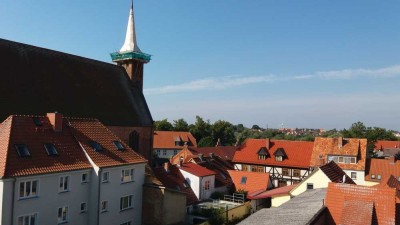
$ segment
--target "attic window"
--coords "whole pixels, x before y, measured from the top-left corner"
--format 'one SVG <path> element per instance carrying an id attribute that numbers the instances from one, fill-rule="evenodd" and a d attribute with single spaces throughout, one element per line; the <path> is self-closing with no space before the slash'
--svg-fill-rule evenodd
<path id="1" fill-rule="evenodd" d="M 122 144 L 121 142 L 117 141 L 113 141 L 114 145 L 116 146 L 118 150 L 124 150 L 125 148 Z"/>
<path id="2" fill-rule="evenodd" d="M 258 155 L 258 159 L 261 160 L 265 160 L 269 155 L 268 151 L 267 150 L 265 147 L 261 147 L 257 153 Z"/>
<path id="3" fill-rule="evenodd" d="M 47 143 L 45 144 L 44 145 L 44 146 L 48 155 L 51 156 L 58 155 L 58 152 L 54 145 L 55 144 Z"/>
<path id="4" fill-rule="evenodd" d="M 103 149 L 103 148 L 98 142 L 94 141 L 90 141 L 89 144 L 95 151 L 102 151 Z"/>
<path id="5" fill-rule="evenodd" d="M 32 118 L 35 125 L 38 126 L 42 126 L 43 125 L 40 119 L 41 118 L 35 117 Z"/>
<path id="6" fill-rule="evenodd" d="M 378 181 L 379 180 L 381 180 L 381 175 L 379 173 L 377 176 Z"/>
<path id="7" fill-rule="evenodd" d="M 274 153 L 274 154 L 276 161 L 283 161 L 284 158 L 287 157 L 287 156 L 283 148 L 278 148 Z"/>
<path id="8" fill-rule="evenodd" d="M 17 144 L 15 145 L 18 155 L 21 157 L 26 157 L 30 156 L 30 154 L 29 150 L 25 144 Z"/>
<path id="9" fill-rule="evenodd" d="M 241 179 L 241 184 L 246 184 L 247 180 L 247 177 L 245 176 L 244 175 Z"/>
<path id="10" fill-rule="evenodd" d="M 183 187 L 187 188 L 190 187 L 190 186 L 187 180 L 184 180 L 183 185 Z"/>
<path id="11" fill-rule="evenodd" d="M 375 179 L 375 174 L 371 174 L 371 179 Z"/>
<path id="12" fill-rule="evenodd" d="M 283 161 L 283 157 L 281 156 L 277 156 L 275 157 L 276 161 Z"/>

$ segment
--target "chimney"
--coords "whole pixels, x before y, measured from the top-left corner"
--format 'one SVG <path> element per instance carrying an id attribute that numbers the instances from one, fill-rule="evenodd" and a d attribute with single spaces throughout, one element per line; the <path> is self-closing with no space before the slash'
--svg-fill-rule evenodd
<path id="1" fill-rule="evenodd" d="M 390 156 L 389 158 L 390 164 L 394 164 L 396 161 L 396 157 L 394 156 Z"/>
<path id="2" fill-rule="evenodd" d="M 269 150 L 270 148 L 270 140 L 268 137 L 266 140 L 266 149 Z"/>
<path id="3" fill-rule="evenodd" d="M 163 165 L 165 172 L 168 173 L 169 171 L 169 162 L 165 162 Z"/>
<path id="4" fill-rule="evenodd" d="M 213 158 L 214 157 L 214 153 L 209 153 L 210 158 Z"/>
<path id="5" fill-rule="evenodd" d="M 179 166 L 182 167 L 183 161 L 183 156 L 180 156 L 179 161 Z"/>
<path id="6" fill-rule="evenodd" d="M 343 147 L 343 137 L 338 137 L 338 147 L 341 148 Z"/>
<path id="7" fill-rule="evenodd" d="M 203 162 L 203 154 L 198 154 L 198 156 L 201 162 L 202 160 Z"/>
<path id="8" fill-rule="evenodd" d="M 215 147 L 222 146 L 221 143 L 221 141 L 219 137 L 215 146 Z"/>
<path id="9" fill-rule="evenodd" d="M 54 131 L 57 132 L 61 132 L 62 130 L 62 124 L 63 114 L 61 113 L 55 112 L 53 113 L 47 113 L 47 116 L 52 126 Z"/>

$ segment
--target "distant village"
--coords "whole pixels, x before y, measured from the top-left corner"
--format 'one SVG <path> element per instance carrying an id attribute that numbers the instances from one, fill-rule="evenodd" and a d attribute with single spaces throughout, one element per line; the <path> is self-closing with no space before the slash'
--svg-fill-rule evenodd
<path id="1" fill-rule="evenodd" d="M 182 119 L 171 124 L 167 121 L 154 121 L 143 94 L 144 64 L 151 62 L 151 56 L 139 49 L 136 38 L 133 7 L 132 3 L 129 14 L 125 41 L 120 51 L 111 54 L 112 64 L 0 38 L 0 65 L 2 81 L 0 85 L 0 189 L 0 225 L 33 225 L 62 224 L 85 225 L 174 225 L 197 224 L 207 225 L 224 224 L 256 225 L 345 224 L 359 225 L 372 224 L 400 224 L 400 132 L 367 126 L 358 121 L 343 131 L 316 129 L 262 128 L 256 125 L 250 128 L 217 120 L 213 125 L 197 115 L 195 124 L 189 125 Z"/>

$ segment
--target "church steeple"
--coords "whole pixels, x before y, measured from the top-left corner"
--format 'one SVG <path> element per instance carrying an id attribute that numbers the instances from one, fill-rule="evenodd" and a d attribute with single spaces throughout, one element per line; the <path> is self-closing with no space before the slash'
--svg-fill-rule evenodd
<path id="1" fill-rule="evenodd" d="M 125 68 L 129 76 L 134 84 L 138 85 L 139 89 L 143 91 L 143 65 L 151 60 L 151 55 L 141 52 L 137 44 L 136 36 L 134 19 L 133 0 L 132 0 L 129 17 L 128 18 L 128 23 L 125 41 L 122 47 L 119 52 L 111 53 L 112 61 Z"/>

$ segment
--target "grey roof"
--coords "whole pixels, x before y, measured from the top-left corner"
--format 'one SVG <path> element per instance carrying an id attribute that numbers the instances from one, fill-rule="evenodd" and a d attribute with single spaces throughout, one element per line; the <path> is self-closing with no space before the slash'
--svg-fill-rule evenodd
<path id="1" fill-rule="evenodd" d="M 325 199 L 326 189 L 315 189 L 313 190 L 309 190 L 293 198 L 289 201 L 279 207 L 262 209 L 251 215 L 243 221 L 238 224 L 240 225 L 255 225 L 253 224 L 262 225 L 303 225 L 308 223 L 323 207 L 323 199 Z"/>
<path id="2" fill-rule="evenodd" d="M 152 126 L 153 120 L 142 92 L 130 80 L 125 70 L 119 66 L 73 55 L 11 41 L 0 39 L 0 102 L 1 106 L 0 113 L 0 123 L 10 115 L 43 115 L 49 112 L 57 111 L 69 117 L 97 118 L 104 124 L 110 126 Z"/>

